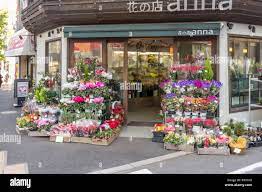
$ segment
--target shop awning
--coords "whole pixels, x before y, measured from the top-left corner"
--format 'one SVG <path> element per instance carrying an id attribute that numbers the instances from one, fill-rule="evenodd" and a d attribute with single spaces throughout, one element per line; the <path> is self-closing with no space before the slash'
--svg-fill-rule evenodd
<path id="1" fill-rule="evenodd" d="M 114 25 L 116 24 L 108 25 L 100 25 L 78 26 L 68 26 L 64 27 L 64 36 L 68 38 L 92 38 L 115 37 L 148 37 L 153 36 L 157 37 L 170 36 L 214 36 L 219 35 L 220 31 L 220 23 L 152 23 L 148 24 L 124 24 Z"/>
<path id="2" fill-rule="evenodd" d="M 34 36 L 29 32 L 25 29 L 24 28 L 14 34 L 11 38 L 10 40 L 6 51 L 5 54 L 6 57 L 12 57 L 28 55 L 35 55 L 34 46 Z"/>

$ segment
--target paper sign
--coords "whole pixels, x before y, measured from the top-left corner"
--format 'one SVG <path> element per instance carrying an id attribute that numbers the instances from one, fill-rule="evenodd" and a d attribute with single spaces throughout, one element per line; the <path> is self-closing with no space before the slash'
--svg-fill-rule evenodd
<path id="1" fill-rule="evenodd" d="M 241 151 L 241 149 L 236 148 L 234 149 L 234 153 L 235 153 L 239 154 Z"/>
<path id="2" fill-rule="evenodd" d="M 56 143 L 63 143 L 63 136 L 56 136 Z"/>
<path id="3" fill-rule="evenodd" d="M 200 132 L 200 126 L 193 126 L 193 127 L 192 131 L 198 133 Z"/>

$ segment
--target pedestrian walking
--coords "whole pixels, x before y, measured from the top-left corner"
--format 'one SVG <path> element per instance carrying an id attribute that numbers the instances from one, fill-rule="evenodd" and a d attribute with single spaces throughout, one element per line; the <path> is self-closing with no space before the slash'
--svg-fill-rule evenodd
<path id="1" fill-rule="evenodd" d="M 3 80 L 3 77 L 0 73 L 0 88 L 1 88 Z"/>

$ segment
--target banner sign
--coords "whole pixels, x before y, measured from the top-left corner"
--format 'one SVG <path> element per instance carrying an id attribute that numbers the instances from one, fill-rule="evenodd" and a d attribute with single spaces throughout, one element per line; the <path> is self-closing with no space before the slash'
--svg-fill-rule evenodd
<path id="1" fill-rule="evenodd" d="M 232 10 L 232 1 L 234 0 L 191 0 L 189 5 L 189 0 L 170 0 L 164 1 L 160 0 L 148 1 L 141 2 L 141 1 L 130 0 L 127 4 L 129 13 L 137 13 L 158 12 L 169 12 L 190 11 L 194 11 L 217 10 L 221 11 Z"/>

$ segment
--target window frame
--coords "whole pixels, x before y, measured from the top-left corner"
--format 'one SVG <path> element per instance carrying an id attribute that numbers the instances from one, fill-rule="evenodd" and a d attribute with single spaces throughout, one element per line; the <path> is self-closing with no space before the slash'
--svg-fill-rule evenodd
<path id="1" fill-rule="evenodd" d="M 47 40 L 45 43 L 45 54 L 46 52 L 45 57 L 46 55 L 45 62 L 45 74 L 49 73 L 49 43 L 55 42 L 58 41 L 60 42 L 60 61 L 59 72 L 61 75 L 62 69 L 62 39 L 60 38 L 54 38 L 56 39 Z"/>
<path id="2" fill-rule="evenodd" d="M 242 112 L 248 111 L 248 105 L 242 104 L 242 105 L 240 104 L 235 107 L 232 106 L 232 82 L 230 70 L 229 61 L 228 62 L 228 82 L 229 100 L 229 113 L 233 113 Z M 233 39 L 233 48 L 235 48 L 235 45 L 234 40 L 242 40 L 246 40 L 248 44 L 248 58 L 250 55 L 250 43 L 256 42 L 254 43 L 260 43 L 260 48 L 262 48 L 262 37 L 255 37 L 245 36 L 233 35 L 229 35 L 228 38 L 228 49 L 227 47 L 228 53 L 228 59 L 230 54 L 229 55 L 230 41 L 232 41 Z M 261 108 L 257 107 L 251 107 L 251 110 L 261 110 Z M 262 91 L 262 87 L 260 86 L 258 86 L 258 91 Z M 262 63 L 262 53 L 261 55 L 261 59 L 260 63 Z M 249 78 L 247 77 L 246 77 L 247 79 Z"/>

